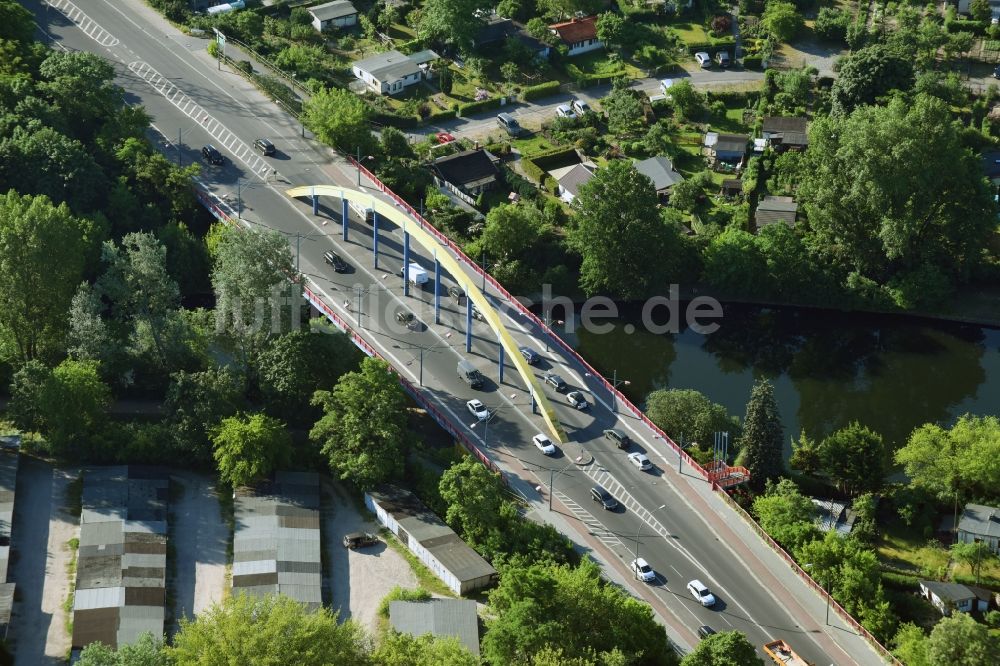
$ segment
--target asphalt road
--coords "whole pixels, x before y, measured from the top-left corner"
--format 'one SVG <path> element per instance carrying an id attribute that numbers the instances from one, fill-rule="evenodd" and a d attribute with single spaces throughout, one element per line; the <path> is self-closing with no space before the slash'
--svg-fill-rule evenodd
<path id="1" fill-rule="evenodd" d="M 530 444 L 531 435 L 545 430 L 541 417 L 531 415 L 529 396 L 516 372 L 508 367 L 503 384 L 496 383 L 498 344 L 486 324 L 474 321 L 472 353 L 464 352 L 464 311 L 444 298 L 441 324 L 433 324 L 432 285 L 402 296 L 400 234 L 394 227 L 381 235 L 379 265 L 373 268 L 371 227 L 353 219 L 348 243 L 340 241 L 339 201 L 324 201 L 318 219 L 304 202 L 289 200 L 283 193 L 289 186 L 332 183 L 356 187 L 356 172 L 330 150 L 301 136 L 302 128 L 239 77 L 218 67 L 205 53 L 206 41 L 180 35 L 140 1 L 93 0 L 73 22 L 60 12 L 28 1 L 44 33 L 63 47 L 97 52 L 114 62 L 128 102 L 143 104 L 152 116 L 161 149 L 188 162 L 199 159 L 200 146 L 211 141 L 228 158 L 225 166 L 203 168 L 202 186 L 230 204 L 248 224 L 276 229 L 289 236 L 301 269 L 333 308 L 345 316 L 358 317 L 357 291 L 362 289 L 360 332 L 414 384 L 422 380 L 426 395 L 482 444 L 490 456 L 508 472 L 515 487 L 533 501 L 547 496 L 550 477 L 556 480 L 556 510 L 577 520 L 603 543 L 593 552 L 620 574 L 637 547 L 658 573 L 657 583 L 639 594 L 652 593 L 672 639 L 684 647 L 695 643 L 694 628 L 705 623 L 718 630 L 739 629 L 757 646 L 776 638 L 788 639 L 803 656 L 817 664 L 882 663 L 875 653 L 835 616 L 831 628 L 824 624 L 824 601 L 804 584 L 715 497 L 701 477 L 676 473 L 676 457 L 634 417 L 620 418 L 611 411 L 606 390 L 571 357 L 545 349 L 544 338 L 528 321 L 489 292 L 516 340 L 542 353 L 538 374 L 554 367 L 570 384 L 585 391 L 592 408 L 578 412 L 560 394 L 548 393 L 570 438 L 592 452 L 596 462 L 581 470 L 560 454 L 544 457 Z M 628 432 L 657 465 L 652 472 L 639 472 L 600 433 L 612 425 Z M 597 478 L 628 507 L 620 512 L 604 512 L 589 499 L 589 489 Z M 469 358 L 490 380 L 481 392 L 469 389 L 454 371 L 459 358 Z M 465 401 L 476 396 L 499 412 L 486 433 L 465 408 Z M 684 590 L 688 581 L 700 577 L 720 599 L 715 608 L 703 608 Z M 354 268 L 351 273 L 335 275 L 322 261 L 322 252 L 335 246 Z M 248 148 L 259 135 L 268 137 L 277 145 L 277 156 L 265 160 Z M 424 324 L 413 331 L 395 323 L 395 311 L 406 308 Z M 432 262 L 412 247 L 413 256 L 432 272 Z M 54 7 L 66 6 L 65 0 L 49 0 Z"/>

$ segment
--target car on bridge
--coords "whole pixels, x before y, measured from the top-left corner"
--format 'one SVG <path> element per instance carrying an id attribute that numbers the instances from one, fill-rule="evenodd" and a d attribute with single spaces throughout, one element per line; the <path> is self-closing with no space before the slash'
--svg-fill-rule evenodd
<path id="1" fill-rule="evenodd" d="M 588 409 L 589 405 L 581 391 L 573 391 L 566 394 L 567 402 L 579 410 L 584 410 Z"/>
<path id="2" fill-rule="evenodd" d="M 645 471 L 651 469 L 652 465 L 649 459 L 644 453 L 635 452 L 628 454 L 628 461 L 635 466 L 641 471 Z"/>
<path id="3" fill-rule="evenodd" d="M 336 273 L 342 273 L 348 271 L 348 265 L 337 252 L 327 251 L 324 254 L 324 261 L 333 268 Z"/>
<path id="4" fill-rule="evenodd" d="M 276 149 L 273 143 L 269 140 L 265 138 L 259 138 L 254 141 L 254 148 L 264 156 L 272 156 L 276 154 Z"/>
<path id="5" fill-rule="evenodd" d="M 550 456 L 555 454 L 556 448 L 549 438 L 546 435 L 539 433 L 532 438 L 533 443 L 537 449 L 545 455 Z"/>
<path id="6" fill-rule="evenodd" d="M 717 633 L 713 628 L 707 625 L 702 625 L 698 627 L 697 632 L 698 636 L 703 639 L 708 637 Z"/>
<path id="7" fill-rule="evenodd" d="M 552 373 L 546 373 L 543 378 L 545 383 L 553 387 L 556 391 L 561 392 L 565 391 L 568 387 L 565 381 L 558 374 Z"/>
<path id="8" fill-rule="evenodd" d="M 527 346 L 519 347 L 519 351 L 522 356 L 526 362 L 530 365 L 534 365 L 538 363 L 540 357 L 537 352 Z"/>
<path id="9" fill-rule="evenodd" d="M 629 436 L 617 429 L 605 429 L 603 432 L 605 438 L 614 441 L 618 449 L 626 449 L 630 448 L 631 440 Z"/>
<path id="10" fill-rule="evenodd" d="M 688 591 L 700 602 L 702 606 L 707 607 L 715 606 L 716 598 L 700 580 L 696 579 L 689 582 L 687 586 Z"/>
<path id="11" fill-rule="evenodd" d="M 615 510 L 618 506 L 618 502 L 606 489 L 599 485 L 596 485 L 591 488 L 591 495 L 593 500 L 601 504 L 605 510 Z"/>
<path id="12" fill-rule="evenodd" d="M 486 420 L 490 414 L 488 409 L 479 399 L 471 399 L 466 403 L 469 411 L 481 421 Z"/>
<path id="13" fill-rule="evenodd" d="M 642 557 L 631 560 L 630 567 L 635 577 L 638 579 L 648 583 L 656 581 L 656 574 L 652 567 Z"/>
<path id="14" fill-rule="evenodd" d="M 213 146 L 209 144 L 204 146 L 201 151 L 203 157 L 209 164 L 216 165 L 225 165 L 225 157 Z"/>

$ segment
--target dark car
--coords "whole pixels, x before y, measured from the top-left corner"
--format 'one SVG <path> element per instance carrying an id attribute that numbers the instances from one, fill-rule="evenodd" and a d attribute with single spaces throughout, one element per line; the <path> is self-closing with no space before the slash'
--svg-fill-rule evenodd
<path id="1" fill-rule="evenodd" d="M 994 69 L 993 73 L 993 77 L 999 79 L 1000 79 L 1000 65 L 999 65 Z"/>
<path id="2" fill-rule="evenodd" d="M 697 630 L 698 636 L 704 639 L 716 633 L 714 629 L 707 625 L 700 625 Z"/>
<path id="3" fill-rule="evenodd" d="M 523 347 L 519 347 L 519 351 L 526 362 L 530 365 L 536 364 L 539 360 L 539 356 L 537 352 L 530 348 L 525 346 L 521 346 Z"/>
<path id="4" fill-rule="evenodd" d="M 405 310 L 400 310 L 395 313 L 395 318 L 398 323 L 412 330 L 417 327 L 417 322 L 413 313 Z"/>
<path id="5" fill-rule="evenodd" d="M 332 251 L 326 251 L 324 254 L 324 259 L 326 263 L 332 267 L 335 272 L 340 273 L 348 271 L 348 266 L 344 260 L 336 253 Z"/>
<path id="6" fill-rule="evenodd" d="M 355 532 L 344 535 L 343 542 L 344 548 L 354 549 L 377 544 L 379 540 L 377 536 L 371 533 L 363 532 Z"/>
<path id="7" fill-rule="evenodd" d="M 453 285 L 448 288 L 449 295 L 453 298 L 460 304 L 464 304 L 466 299 L 466 295 L 463 289 L 457 286 Z"/>
<path id="8" fill-rule="evenodd" d="M 618 507 L 618 501 L 605 489 L 601 485 L 597 485 L 591 488 L 591 495 L 593 500 L 600 503 L 605 510 L 612 510 Z"/>
<path id="9" fill-rule="evenodd" d="M 625 449 L 629 448 L 631 441 L 627 435 L 616 429 L 607 429 L 603 431 L 605 438 L 614 441 L 619 449 Z"/>
<path id="10" fill-rule="evenodd" d="M 487 321 L 483 314 L 474 303 L 472 306 L 472 315 L 475 319 L 483 322 Z"/>
<path id="11" fill-rule="evenodd" d="M 259 138 L 254 141 L 254 148 L 260 152 L 265 156 L 271 156 L 275 154 L 276 150 L 274 144 L 266 138 Z"/>
<path id="12" fill-rule="evenodd" d="M 556 391 L 562 392 L 567 389 L 567 383 L 558 375 L 553 373 L 544 374 L 544 382 L 556 389 Z"/>
<path id="13" fill-rule="evenodd" d="M 224 157 L 213 145 L 207 145 L 202 148 L 202 156 L 207 162 L 213 165 L 222 165 L 226 162 Z"/>

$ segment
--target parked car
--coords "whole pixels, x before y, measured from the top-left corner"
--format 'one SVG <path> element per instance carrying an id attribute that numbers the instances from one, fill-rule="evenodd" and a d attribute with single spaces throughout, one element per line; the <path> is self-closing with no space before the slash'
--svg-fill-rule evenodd
<path id="1" fill-rule="evenodd" d="M 725 68 L 729 67 L 731 63 L 729 55 L 727 51 L 719 51 L 716 55 L 716 59 L 720 67 Z"/>
<path id="2" fill-rule="evenodd" d="M 377 536 L 371 533 L 365 532 L 353 532 L 344 536 L 343 541 L 344 548 L 355 549 L 376 544 L 380 541 Z"/>
<path id="3" fill-rule="evenodd" d="M 636 558 L 631 561 L 630 567 L 635 577 L 644 582 L 654 582 L 656 579 L 656 573 L 648 563 L 642 558 Z"/>
<path id="4" fill-rule="evenodd" d="M 202 149 L 202 156 L 209 164 L 216 165 L 222 165 L 226 162 L 224 157 L 213 145 L 205 145 Z"/>
<path id="5" fill-rule="evenodd" d="M 628 449 L 631 443 L 629 436 L 616 429 L 605 429 L 603 432 L 606 439 L 613 441 L 619 449 Z"/>
<path id="6" fill-rule="evenodd" d="M 333 268 L 334 272 L 341 273 L 348 271 L 348 265 L 336 252 L 330 251 L 326 251 L 324 254 L 324 261 Z"/>
<path id="7" fill-rule="evenodd" d="M 999 65 L 994 69 L 993 73 L 993 77 L 997 79 L 1000 79 L 1000 65 Z"/>
<path id="8" fill-rule="evenodd" d="M 578 391 L 573 391 L 566 394 L 567 402 L 579 410 L 586 410 L 589 406 L 582 392 Z"/>
<path id="9" fill-rule="evenodd" d="M 439 144 L 445 144 L 456 141 L 456 139 L 453 135 L 447 132 L 444 131 L 436 133 L 436 139 Z"/>
<path id="10" fill-rule="evenodd" d="M 572 107 L 576 115 L 581 116 L 592 111 L 591 107 L 587 103 L 583 101 L 578 99 L 574 99 L 572 103 Z"/>
<path id="11" fill-rule="evenodd" d="M 481 421 L 486 420 L 489 416 L 489 411 L 485 405 L 478 399 L 472 399 L 467 402 L 467 407 L 469 411 Z"/>
<path id="12" fill-rule="evenodd" d="M 695 58 L 699 65 L 703 68 L 710 68 L 712 60 L 710 55 L 706 52 L 695 52 Z"/>
<path id="13" fill-rule="evenodd" d="M 591 495 L 593 500 L 600 503 L 605 510 L 612 510 L 618 507 L 618 501 L 605 489 L 599 485 L 595 485 L 591 490 Z"/>
<path id="14" fill-rule="evenodd" d="M 510 114 L 505 112 L 497 115 L 497 123 L 502 128 L 512 137 L 517 137 L 521 135 L 523 131 L 521 127 L 515 118 Z"/>
<path id="15" fill-rule="evenodd" d="M 697 630 L 698 636 L 703 639 L 708 637 L 717 633 L 713 628 L 707 625 L 700 625 Z"/>
<path id="16" fill-rule="evenodd" d="M 572 108 L 567 104 L 563 104 L 556 107 L 556 113 L 557 117 L 573 119 L 576 115 Z"/>
<path id="17" fill-rule="evenodd" d="M 522 356 L 526 362 L 530 365 L 536 364 L 539 360 L 539 355 L 532 349 L 523 345 L 522 347 L 519 347 L 519 351 Z"/>
<path id="18" fill-rule="evenodd" d="M 265 138 L 259 138 L 254 141 L 254 148 L 260 152 L 265 156 L 271 156 L 276 153 L 276 149 L 273 143 L 269 140 Z"/>
<path id="19" fill-rule="evenodd" d="M 567 385 L 563 379 L 559 375 L 552 373 L 548 373 L 544 375 L 544 382 L 555 388 L 557 392 L 562 392 L 567 389 Z"/>
<path id="20" fill-rule="evenodd" d="M 652 465 L 650 461 L 646 455 L 638 452 L 635 452 L 628 454 L 629 461 L 641 471 L 645 471 L 651 469 Z"/>
<path id="21" fill-rule="evenodd" d="M 711 607 L 716 603 L 716 599 L 705 585 L 700 580 L 696 579 L 689 582 L 687 586 L 688 591 L 705 607 Z"/>
<path id="22" fill-rule="evenodd" d="M 553 455 L 556 449 L 554 445 L 546 435 L 539 433 L 532 438 L 533 443 L 537 449 L 545 455 Z"/>
<path id="23" fill-rule="evenodd" d="M 675 81 L 669 78 L 667 79 L 660 80 L 660 91 L 668 100 L 672 98 L 669 93 L 670 87 L 671 89 Z"/>

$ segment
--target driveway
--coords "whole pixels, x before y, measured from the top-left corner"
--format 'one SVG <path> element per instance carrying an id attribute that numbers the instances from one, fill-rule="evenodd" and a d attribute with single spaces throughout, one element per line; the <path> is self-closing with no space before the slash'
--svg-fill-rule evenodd
<path id="1" fill-rule="evenodd" d="M 176 630 L 180 618 L 196 616 L 222 600 L 226 585 L 226 561 L 227 545 L 231 537 L 228 525 L 224 522 L 215 490 L 215 479 L 209 475 L 185 471 L 174 471 L 170 477 L 174 490 L 170 505 L 171 511 L 170 536 L 175 555 L 174 575 L 171 582 L 174 598 L 173 612 L 174 626 L 167 629 L 171 635 Z"/>
<path id="2" fill-rule="evenodd" d="M 325 587 L 331 593 L 323 597 L 334 611 L 339 611 L 341 620 L 351 618 L 369 629 L 377 628 L 377 608 L 382 599 L 397 585 L 406 588 L 418 587 L 417 579 L 406 560 L 383 542 L 375 546 L 354 550 L 345 549 L 341 541 L 344 534 L 355 531 L 378 532 L 379 526 L 370 514 L 360 508 L 360 497 L 357 502 L 339 482 L 324 477 L 322 484 L 322 512 L 324 536 L 324 546 L 327 550 Z"/>
<path id="3" fill-rule="evenodd" d="M 19 467 L 15 500 L 14 527 L 12 534 L 10 579 L 17 583 L 13 613 L 8 638 L 8 644 L 17 664 L 28 666 L 63 664 L 69 653 L 71 639 L 62 605 L 70 590 L 70 577 L 67 569 L 72 555 L 67 543 L 79 534 L 79 517 L 70 515 L 65 509 L 67 485 L 79 475 L 79 470 L 55 468 L 50 464 L 22 454 Z"/>

